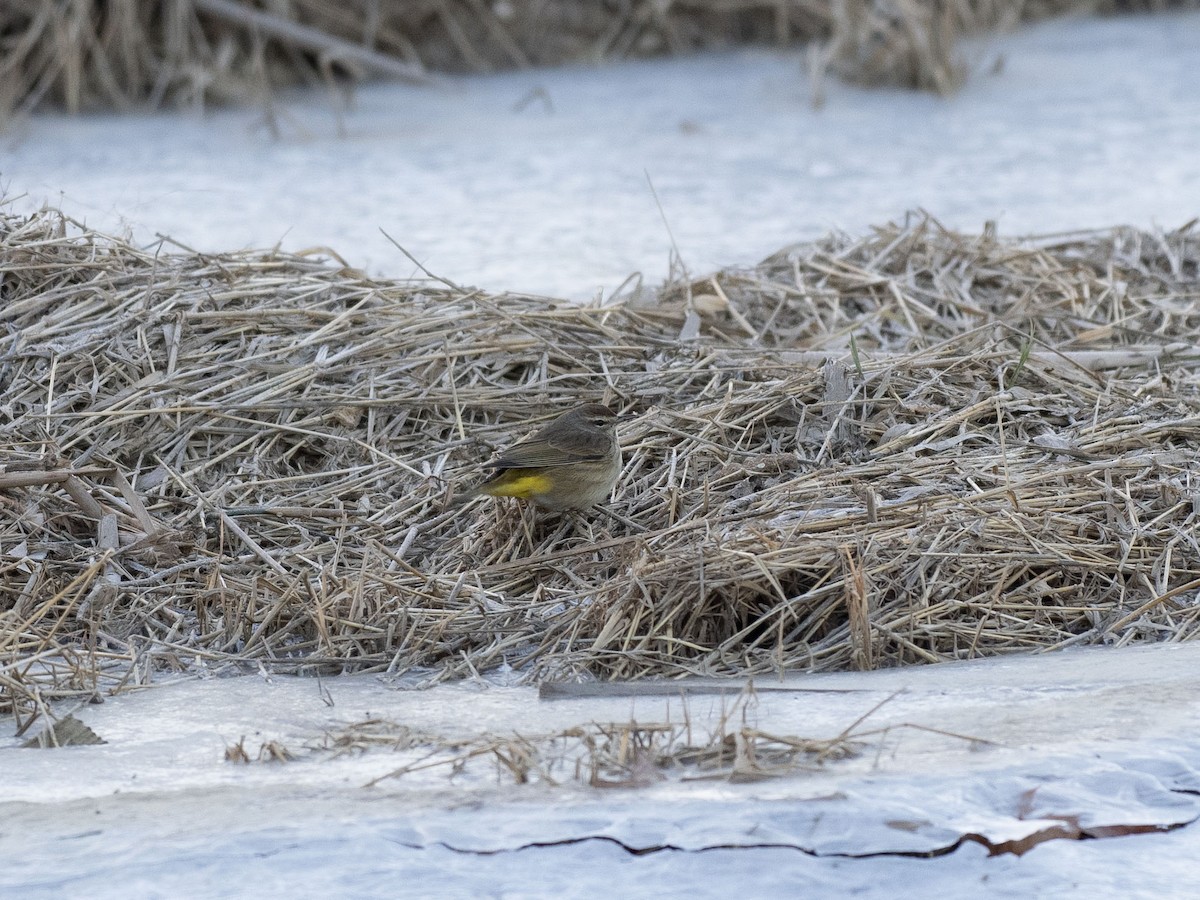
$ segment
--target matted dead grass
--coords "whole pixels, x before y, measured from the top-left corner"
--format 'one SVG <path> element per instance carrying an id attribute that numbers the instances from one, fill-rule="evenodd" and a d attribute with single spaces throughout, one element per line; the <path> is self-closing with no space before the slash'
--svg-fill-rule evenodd
<path id="1" fill-rule="evenodd" d="M 52 212 L 0 218 L 0 403 L 3 456 L 0 483 L 0 708 L 31 712 L 45 700 L 145 682 L 161 670 L 429 671 L 443 679 L 510 665 L 531 679 L 746 674 L 891 666 L 1092 643 L 1191 640 L 1200 630 L 1197 452 L 1200 436 L 1200 239 L 1189 228 L 1154 235 L 1125 229 L 1021 241 L 950 233 L 921 215 L 860 237 L 838 236 L 781 251 L 753 269 L 630 292 L 607 305 L 586 307 L 427 282 L 378 281 L 314 258 L 271 253 L 202 255 L 96 235 Z M 446 501 L 495 449 L 579 401 L 595 398 L 624 412 L 625 467 L 608 512 L 559 517 L 484 498 L 461 508 Z"/>
<path id="2" fill-rule="evenodd" d="M 270 106 L 273 89 L 299 83 L 340 89 L 369 75 L 424 81 L 427 72 L 488 71 L 568 63 L 590 63 L 748 45 L 808 47 L 815 102 L 821 99 L 821 79 L 827 71 L 863 83 L 898 85 L 948 93 L 960 86 L 970 66 L 959 51 L 962 36 L 1064 13 L 1128 12 L 1197 6 L 1198 0 L 765 0 L 625 0 L 616 4 L 565 0 L 380 0 L 350 4 L 337 0 L 290 0 L 286 3 L 240 0 L 6 0 L 0 7 L 0 117 L 49 105 L 72 111 L 234 103 Z"/>

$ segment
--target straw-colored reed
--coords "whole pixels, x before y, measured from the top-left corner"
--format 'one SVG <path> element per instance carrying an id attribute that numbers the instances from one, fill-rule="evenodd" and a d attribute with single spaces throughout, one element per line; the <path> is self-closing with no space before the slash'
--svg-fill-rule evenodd
<path id="1" fill-rule="evenodd" d="M 619 3 L 589 3 L 576 0 L 383 0 L 350 4 L 335 0 L 289 0 L 285 3 L 212 0 L 9 0 L 0 6 L 0 114 L 6 116 L 49 105 L 71 111 L 237 103 L 270 105 L 272 90 L 297 83 L 340 87 L 370 75 L 423 81 L 427 72 L 488 71 L 572 62 L 590 63 L 748 45 L 807 47 L 816 101 L 821 99 L 821 77 L 828 71 L 863 83 L 900 85 L 949 93 L 962 83 L 972 63 L 960 50 L 964 36 L 1066 12 L 1114 12 L 1196 6 L 1197 0 L 742 0 L 629 0 Z"/>
<path id="2" fill-rule="evenodd" d="M 749 674 L 922 663 L 1086 643 L 1186 640 L 1200 632 L 1197 449 L 1200 444 L 1200 240 L 1188 229 L 1154 235 L 1125 229 L 1020 241 L 950 233 L 921 215 L 858 238 L 836 236 L 780 252 L 753 269 L 630 292 L 606 305 L 588 307 L 427 282 L 385 282 L 315 259 L 274 253 L 198 254 L 103 237 L 47 212 L 0 218 L 0 440 L 0 688 L 3 708 L 30 711 L 45 699 L 146 681 L 161 670 L 428 671 L 449 678 L 509 665 L 534 678 Z M 488 499 L 448 505 L 454 485 L 474 480 L 492 451 L 578 401 L 597 399 L 624 413 L 625 470 L 607 510 L 559 517 Z"/>

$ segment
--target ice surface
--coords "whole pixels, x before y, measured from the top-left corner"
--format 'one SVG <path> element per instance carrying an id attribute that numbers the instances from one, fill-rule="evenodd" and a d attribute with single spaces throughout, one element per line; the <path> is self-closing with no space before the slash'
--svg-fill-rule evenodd
<path id="1" fill-rule="evenodd" d="M 264 111 L 225 111 L 205 116 L 173 113 L 135 118 L 41 116 L 0 140 L 0 182 L 25 210 L 48 202 L 100 229 L 130 227 L 141 241 L 163 233 L 197 249 L 215 251 L 248 246 L 331 247 L 352 264 L 396 277 L 414 275 L 414 267 L 379 231 L 385 230 L 437 274 L 467 285 L 582 298 L 613 289 L 636 270 L 654 284 L 666 276 L 670 244 L 645 176 L 652 179 L 684 259 L 695 274 L 732 264 L 752 264 L 786 244 L 841 228 L 854 233 L 923 206 L 954 228 L 977 229 L 992 218 L 1009 234 L 1128 224 L 1178 226 L 1200 213 L 1200 89 L 1200 13 L 1051 23 L 970 48 L 981 70 L 951 100 L 896 90 L 867 90 L 830 82 L 825 108 L 813 109 L 800 53 L 761 52 L 449 80 L 441 90 L 388 84 L 358 90 L 354 107 L 340 116 L 324 95 L 284 98 L 275 113 L 280 137 L 273 137 Z"/>
<path id="2" fill-rule="evenodd" d="M 495 769 L 431 770 L 367 784 L 428 752 L 380 747 L 352 756 L 302 752 L 327 732 L 366 718 L 390 720 L 420 732 L 456 737 L 549 733 L 595 721 L 680 721 L 685 710 L 697 734 L 717 728 L 733 696 L 651 697 L 541 701 L 534 688 L 467 683 L 408 690 L 373 677 L 189 679 L 110 699 L 75 713 L 109 743 L 56 750 L 22 749 L 15 738 L 1 741 L 0 896 L 126 896 L 132 890 L 163 896 L 450 896 L 495 895 L 584 896 L 651 883 L 725 894 L 749 876 L 764 896 L 804 883 L 807 896 L 897 896 L 893 878 L 919 879 L 921 886 L 974 883 L 989 896 L 1084 895 L 1101 889 L 1137 897 L 1200 886 L 1200 870 L 1172 853 L 1195 856 L 1200 840 L 1187 824 L 1200 817 L 1199 644 L 1074 651 L 900 670 L 803 676 L 768 682 L 746 713 L 749 724 L 775 734 L 830 738 L 887 699 L 867 720 L 866 753 L 791 776 L 746 784 L 673 778 L 643 789 L 592 789 L 570 777 L 520 786 Z M 1025 856 L 989 858 L 966 834 L 997 843 L 1036 834 L 1068 820 L 1087 828 L 1153 826 L 1180 831 L 1040 844 Z M 297 752 L 292 762 L 239 764 L 225 761 L 225 748 L 241 741 L 250 753 L 269 740 Z"/>

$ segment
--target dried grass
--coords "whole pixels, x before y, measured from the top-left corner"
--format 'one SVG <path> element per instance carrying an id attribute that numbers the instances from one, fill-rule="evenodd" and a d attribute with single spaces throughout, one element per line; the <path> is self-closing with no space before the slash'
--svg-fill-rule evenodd
<path id="1" fill-rule="evenodd" d="M 89 232 L 50 212 L 0 220 L 0 414 L 0 708 L 33 715 L 43 700 L 148 682 L 156 672 L 251 667 L 290 672 L 431 670 L 440 679 L 511 665 L 532 679 L 754 674 L 922 663 L 1081 644 L 1193 639 L 1200 630 L 1197 447 L 1200 442 L 1200 239 L 1188 228 L 1153 235 L 1125 229 L 1021 241 L 951 233 L 921 215 L 858 238 L 836 236 L 778 253 L 753 269 L 631 293 L 601 308 L 455 288 L 439 283 L 377 281 L 315 259 L 274 253 L 204 255 L 144 247 Z M 626 413 L 624 471 L 608 513 L 558 517 L 491 500 L 448 506 L 453 482 L 471 479 L 493 449 L 582 399 L 601 399 Z"/>
<path id="2" fill-rule="evenodd" d="M 680 721 L 589 722 L 548 733 L 464 733 L 453 737 L 412 728 L 386 719 L 372 718 L 327 730 L 320 739 L 307 742 L 296 752 L 271 739 L 263 742 L 253 756 L 244 739 L 226 749 L 226 761 L 248 764 L 253 762 L 278 763 L 316 756 L 330 759 L 382 749 L 407 753 L 407 762 L 365 784 L 368 788 L 421 772 L 440 771 L 451 777 L 479 778 L 481 762 L 505 783 L 555 785 L 570 781 L 600 788 L 642 788 L 667 780 L 718 780 L 741 783 L 793 775 L 802 770 L 815 771 L 828 763 L 857 758 L 869 744 L 881 753 L 891 731 L 917 726 L 901 725 L 872 729 L 864 726 L 889 697 L 832 737 L 815 738 L 765 733 L 754 725 L 756 701 L 754 686 L 750 684 L 721 706 L 714 721 L 694 722 L 685 703 Z M 948 737 L 978 745 L 978 739 L 938 731 Z"/>
<path id="3" fill-rule="evenodd" d="M 796 0 L 640 0 L 606 4 L 561 0 L 507 0 L 503 5 L 475 0 L 388 0 L 359 4 L 317 0 L 250 3 L 222 0 L 7 0 L 0 8 L 0 115 L 51 105 L 69 110 L 240 102 L 269 105 L 272 88 L 299 83 L 331 86 L 373 75 L 419 79 L 427 71 L 476 71 L 681 54 L 697 50 L 750 44 L 808 46 L 819 101 L 820 75 L 829 69 L 853 80 L 951 92 L 963 81 L 967 68 L 957 49 L 961 36 L 1066 12 L 1108 12 L 1196 6 L 1196 0 Z"/>

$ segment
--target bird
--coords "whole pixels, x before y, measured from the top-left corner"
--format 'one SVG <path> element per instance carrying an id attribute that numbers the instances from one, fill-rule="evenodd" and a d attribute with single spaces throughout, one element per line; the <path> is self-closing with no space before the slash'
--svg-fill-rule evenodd
<path id="1" fill-rule="evenodd" d="M 548 511 L 584 510 L 606 499 L 612 491 L 622 468 L 621 453 L 616 434 L 617 414 L 601 403 L 586 403 L 560 415 L 545 426 L 507 449 L 486 465 L 496 471 L 489 479 L 464 493 L 459 502 L 464 503 L 480 495 L 519 498 Z"/>

